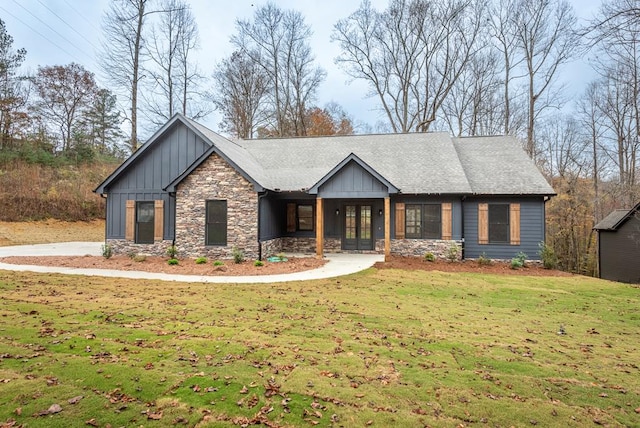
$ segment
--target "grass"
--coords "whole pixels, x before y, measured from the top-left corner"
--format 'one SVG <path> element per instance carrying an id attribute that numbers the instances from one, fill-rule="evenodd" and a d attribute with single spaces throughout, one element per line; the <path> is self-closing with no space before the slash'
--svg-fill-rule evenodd
<path id="1" fill-rule="evenodd" d="M 105 426 L 229 426 L 264 423 L 270 426 L 517 426 L 637 426 L 640 415 L 640 288 L 584 277 L 550 277 L 500 276 L 371 269 L 360 274 L 331 280 L 275 284 L 195 284 L 0 272 L 0 424 L 12 420 L 30 427 Z M 54 403 L 63 407 L 59 413 L 42 415 Z M 81 396 L 74 405 L 67 400 Z M 558 335 L 561 324 L 567 334 Z"/>

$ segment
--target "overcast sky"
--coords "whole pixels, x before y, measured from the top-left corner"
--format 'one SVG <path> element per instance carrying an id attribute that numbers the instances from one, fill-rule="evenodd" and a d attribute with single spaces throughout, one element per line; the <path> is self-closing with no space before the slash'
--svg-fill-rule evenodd
<path id="1" fill-rule="evenodd" d="M 24 65 L 28 71 L 35 72 L 38 66 L 65 65 L 75 61 L 94 73 L 99 83 L 105 87 L 95 58 L 100 54 L 101 20 L 110 0 L 0 0 L 0 18 L 5 22 L 8 32 L 14 39 L 13 49 L 26 47 L 27 57 Z M 318 94 L 317 104 L 322 106 L 331 101 L 339 103 L 357 121 L 364 121 L 373 125 L 380 117 L 373 107 L 375 99 L 366 99 L 366 86 L 361 82 L 349 82 L 349 78 L 332 61 L 339 53 L 339 47 L 329 39 L 335 22 L 346 17 L 358 8 L 361 0 L 274 0 L 281 9 L 295 9 L 301 12 L 314 33 L 310 44 L 318 62 L 327 72 L 327 77 Z M 229 38 L 235 31 L 235 19 L 252 19 L 256 6 L 265 2 L 254 0 L 187 0 L 191 5 L 200 31 L 201 47 L 197 60 L 201 70 L 209 77 L 217 62 L 231 52 Z M 591 72 L 585 64 L 578 60 L 566 67 L 563 78 L 568 84 L 570 98 L 581 90 Z M 596 13 L 601 0 L 571 0 L 582 24 Z M 201 122 L 217 132 L 219 118 L 214 114 Z M 388 6 L 388 0 L 371 0 L 372 5 L 380 10 Z"/>

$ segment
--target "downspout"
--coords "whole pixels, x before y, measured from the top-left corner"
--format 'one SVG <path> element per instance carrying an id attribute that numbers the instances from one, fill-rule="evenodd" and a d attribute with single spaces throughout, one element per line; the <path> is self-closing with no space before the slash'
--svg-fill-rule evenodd
<path id="1" fill-rule="evenodd" d="M 258 221 L 257 230 L 258 255 L 258 260 L 262 260 L 262 249 L 260 237 L 261 235 L 261 202 L 264 197 L 267 196 L 268 191 L 265 189 L 263 193 L 258 192 L 257 215 L 257 223 Z"/>
<path id="2" fill-rule="evenodd" d="M 175 249 L 176 241 L 176 217 L 177 217 L 176 213 L 176 209 L 174 209 L 173 212 L 174 221 L 173 222 L 173 230 L 172 247 L 174 247 Z M 168 193 L 169 197 L 174 199 L 174 208 L 177 208 L 175 199 L 176 197 L 176 192 L 170 192 Z"/>
<path id="3" fill-rule="evenodd" d="M 105 250 L 107 245 L 107 221 L 108 205 L 107 207 L 108 201 L 107 196 L 103 193 L 101 193 L 100 196 L 105 199 L 105 213 L 104 242 Z"/>
<path id="4" fill-rule="evenodd" d="M 464 260 L 465 258 L 465 237 L 464 206 L 464 202 L 466 198 L 466 196 L 462 196 L 461 201 L 461 259 Z"/>

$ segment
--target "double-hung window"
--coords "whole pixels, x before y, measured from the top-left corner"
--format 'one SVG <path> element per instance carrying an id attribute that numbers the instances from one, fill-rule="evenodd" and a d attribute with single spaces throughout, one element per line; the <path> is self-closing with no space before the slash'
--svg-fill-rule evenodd
<path id="1" fill-rule="evenodd" d="M 405 209 L 405 230 L 406 238 L 425 239 L 441 239 L 442 235 L 442 209 L 441 204 L 406 204 Z"/>
<path id="2" fill-rule="evenodd" d="M 227 200 L 208 200 L 206 203 L 206 222 L 205 241 L 206 245 L 215 246 L 223 246 L 227 244 Z"/>

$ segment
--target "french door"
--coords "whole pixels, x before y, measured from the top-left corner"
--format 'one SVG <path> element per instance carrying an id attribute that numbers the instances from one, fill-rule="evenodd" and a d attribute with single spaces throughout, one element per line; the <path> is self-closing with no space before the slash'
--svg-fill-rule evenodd
<path id="1" fill-rule="evenodd" d="M 344 231 L 342 243 L 343 250 L 373 250 L 374 244 L 372 233 L 372 209 L 371 205 L 346 205 L 344 211 Z"/>

